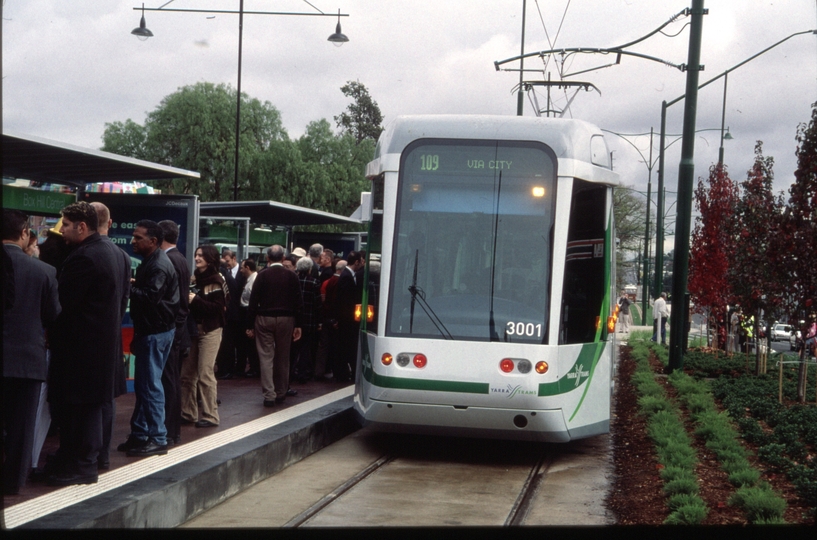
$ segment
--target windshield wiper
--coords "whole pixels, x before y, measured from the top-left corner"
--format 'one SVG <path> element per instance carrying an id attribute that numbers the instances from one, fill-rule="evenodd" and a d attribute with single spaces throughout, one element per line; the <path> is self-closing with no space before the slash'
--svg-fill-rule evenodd
<path id="1" fill-rule="evenodd" d="M 453 340 L 453 337 L 447 329 L 441 320 L 426 301 L 424 297 L 424 293 L 421 289 L 417 287 L 417 277 L 419 250 L 415 250 L 415 258 L 412 284 L 408 288 L 411 295 L 410 316 L 410 333 L 413 333 L 413 323 L 415 304 L 417 302 L 437 329 L 445 339 Z"/>

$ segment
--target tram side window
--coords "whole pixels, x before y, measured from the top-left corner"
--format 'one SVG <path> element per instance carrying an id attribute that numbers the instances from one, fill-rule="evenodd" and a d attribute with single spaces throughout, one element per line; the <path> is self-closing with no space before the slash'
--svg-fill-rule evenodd
<path id="1" fill-rule="evenodd" d="M 568 233 L 559 339 L 560 344 L 585 343 L 594 341 L 596 332 L 596 321 L 599 316 L 605 292 L 604 276 L 605 272 L 605 259 L 604 255 L 606 194 L 608 188 L 577 179 L 574 180 Z"/>

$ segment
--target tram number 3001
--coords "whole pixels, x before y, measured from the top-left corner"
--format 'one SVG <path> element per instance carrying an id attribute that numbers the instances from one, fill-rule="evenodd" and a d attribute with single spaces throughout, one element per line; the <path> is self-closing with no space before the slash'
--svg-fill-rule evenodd
<path id="1" fill-rule="evenodd" d="M 506 325 L 506 335 L 515 335 L 529 337 L 541 337 L 542 329 L 542 323 L 538 324 L 518 322 L 513 322 L 509 321 Z"/>

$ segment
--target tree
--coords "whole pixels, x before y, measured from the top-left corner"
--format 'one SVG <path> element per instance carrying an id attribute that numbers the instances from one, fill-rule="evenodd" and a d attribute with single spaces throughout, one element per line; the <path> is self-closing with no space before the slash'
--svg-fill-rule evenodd
<path id="1" fill-rule="evenodd" d="M 796 137 L 798 165 L 795 174 L 795 181 L 789 189 L 790 196 L 788 208 L 783 216 L 780 238 L 780 250 L 786 253 L 777 259 L 788 272 L 787 307 L 792 322 L 802 319 L 807 321 L 817 308 L 817 276 L 814 263 L 814 254 L 817 250 L 817 103 L 813 103 L 810 123 L 799 124 Z M 805 403 L 806 364 L 801 362 L 798 387 L 798 400 Z"/>
<path id="2" fill-rule="evenodd" d="M 613 189 L 613 202 L 615 222 L 615 228 L 618 244 L 616 256 L 618 288 L 623 288 L 626 273 L 636 269 L 632 269 L 632 254 L 640 254 L 644 237 L 646 202 L 634 192 L 632 186 L 620 186 Z"/>
<path id="3" fill-rule="evenodd" d="M 340 89 L 346 97 L 351 97 L 354 101 L 347 106 L 347 110 L 334 118 L 338 126 L 343 132 L 352 134 L 358 144 L 367 139 L 371 139 L 376 142 L 383 130 L 382 125 L 383 117 L 377 104 L 371 97 L 366 87 L 358 81 L 349 81 Z"/>
<path id="4" fill-rule="evenodd" d="M 735 251 L 734 222 L 738 196 L 738 187 L 729 177 L 726 168 L 721 164 L 711 166 L 707 184 L 700 177 L 695 194 L 695 201 L 699 213 L 693 232 L 690 253 L 688 290 L 698 313 L 710 312 L 709 321 L 713 323 L 716 337 L 714 348 L 725 348 L 726 340 L 727 306 L 732 296 L 732 290 L 729 272 Z"/>
<path id="5" fill-rule="evenodd" d="M 783 207 L 782 197 L 775 197 L 772 190 L 773 180 L 773 157 L 763 157 L 761 140 L 755 145 L 755 160 L 752 167 L 747 174 L 747 179 L 741 183 L 741 194 L 736 207 L 737 234 L 739 238 L 740 248 L 735 250 L 730 275 L 735 299 L 741 306 L 744 312 L 753 315 L 755 327 L 753 333 L 756 339 L 760 337 L 759 326 L 762 314 L 771 315 L 780 304 L 781 292 L 773 255 L 778 233 Z M 759 369 L 759 361 L 756 365 L 756 374 Z M 759 347 L 755 348 L 759 359 Z"/>
<path id="6" fill-rule="evenodd" d="M 205 201 L 230 199 L 235 175 L 235 135 L 236 93 L 229 85 L 202 82 L 191 86 L 186 86 L 165 97 L 159 106 L 147 116 L 141 137 L 139 126 L 131 120 L 107 124 L 103 136 L 104 150 L 199 172 L 202 178 L 157 182 L 157 187 L 171 192 L 196 193 Z M 241 194 L 250 187 L 249 177 L 250 165 L 258 161 L 256 154 L 266 151 L 276 141 L 287 141 L 288 137 L 282 125 L 279 112 L 272 104 L 247 97 L 242 93 L 239 161 L 240 165 L 239 189 Z"/>
<path id="7" fill-rule="evenodd" d="M 360 193 L 368 188 L 364 167 L 374 154 L 375 140 L 368 135 L 359 140 L 352 131 L 333 133 L 329 121 L 323 119 L 309 124 L 304 135 L 296 141 L 290 140 L 282 125 L 279 111 L 271 104 L 242 94 L 239 165 L 239 194 L 241 200 L 273 200 L 349 216 L 360 203 Z M 157 108 L 148 114 L 143 127 L 132 120 L 105 124 L 103 150 L 199 172 L 202 178 L 155 182 L 158 187 L 168 193 L 197 193 L 202 201 L 231 200 L 235 175 L 235 125 L 236 93 L 226 84 L 200 83 L 184 87 L 165 97 Z M 370 120 L 382 121 L 379 110 L 361 84 L 352 82 L 344 88 L 358 98 L 356 104 L 366 105 Z M 354 124 L 366 128 L 371 135 L 372 125 Z"/>
<path id="8" fill-rule="evenodd" d="M 103 145 L 102 150 L 144 160 L 149 158 L 145 155 L 146 149 L 145 145 L 147 137 L 146 129 L 142 126 L 129 119 L 123 123 L 121 122 L 106 123 L 103 138 Z"/>

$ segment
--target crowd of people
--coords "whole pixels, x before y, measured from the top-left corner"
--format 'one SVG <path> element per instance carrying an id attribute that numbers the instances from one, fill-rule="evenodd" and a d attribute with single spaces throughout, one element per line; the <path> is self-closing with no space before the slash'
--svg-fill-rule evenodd
<path id="1" fill-rule="evenodd" d="M 165 455 L 169 446 L 181 443 L 181 424 L 188 423 L 204 429 L 219 426 L 217 381 L 238 377 L 259 377 L 264 407 L 275 407 L 297 393 L 290 383 L 312 380 L 354 381 L 359 327 L 353 314 L 362 297 L 365 253 L 351 251 L 344 260 L 317 244 L 290 252 L 277 244 L 267 248 L 265 265 L 248 258 L 239 263 L 235 253 L 207 244 L 196 247 L 192 274 L 187 259 L 176 247 L 180 231 L 176 222 L 143 220 L 135 224 L 130 245 L 142 261 L 133 272 L 129 255 L 106 236 L 112 222 L 109 210 L 102 203 L 80 201 L 61 209 L 61 219 L 42 244 L 32 240 L 27 215 L 17 210 L 3 209 L 4 305 L 3 350 L 4 494 L 16 494 L 29 478 L 56 486 L 97 483 L 99 471 L 109 469 L 116 398 L 127 391 L 121 325 L 128 309 L 133 324 L 134 404 L 128 438 L 116 448 L 130 457 Z M 37 468 L 43 443 L 52 423 L 59 427 L 59 450 L 46 458 L 44 469 Z"/>

